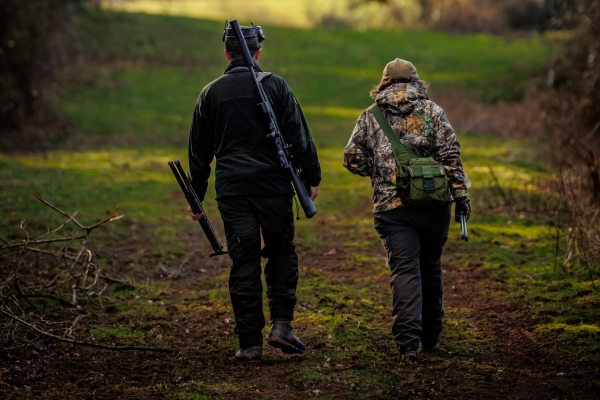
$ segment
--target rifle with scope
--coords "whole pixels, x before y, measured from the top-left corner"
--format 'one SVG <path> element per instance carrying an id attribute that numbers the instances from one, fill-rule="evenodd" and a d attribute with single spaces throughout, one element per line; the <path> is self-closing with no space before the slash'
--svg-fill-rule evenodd
<path id="1" fill-rule="evenodd" d="M 261 103 L 258 106 L 268 123 L 269 134 L 266 136 L 273 141 L 276 148 L 276 155 L 282 167 L 288 170 L 296 193 L 301 206 L 307 218 L 311 218 L 316 214 L 317 210 L 297 170 L 293 165 L 290 153 L 279 128 L 275 114 L 258 76 L 258 69 L 250 53 L 239 24 L 238 20 L 232 20 L 229 23 L 233 32 L 244 61 L 250 71 L 261 99 Z"/>

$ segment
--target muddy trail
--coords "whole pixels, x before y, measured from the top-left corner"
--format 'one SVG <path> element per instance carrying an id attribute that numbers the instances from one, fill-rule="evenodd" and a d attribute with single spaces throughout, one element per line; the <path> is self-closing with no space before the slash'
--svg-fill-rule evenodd
<path id="1" fill-rule="evenodd" d="M 445 283 L 446 295 L 444 301 L 447 307 L 455 309 L 482 335 L 494 336 L 494 348 L 489 347 L 479 355 L 482 359 L 495 354 L 505 367 L 496 371 L 503 378 L 494 392 L 489 393 L 492 397 L 518 399 L 569 398 L 595 398 L 594 389 L 583 382 L 567 382 L 566 373 L 577 368 L 575 364 L 566 359 L 549 354 L 544 348 L 544 343 L 536 336 L 534 323 L 526 317 L 525 311 L 518 305 L 499 300 L 493 293 L 498 291 L 498 282 L 490 281 L 484 272 L 475 268 L 458 268 L 446 265 L 447 271 Z"/>
<path id="2" fill-rule="evenodd" d="M 453 265 L 444 258 L 445 328 L 439 350 L 424 355 L 418 365 L 402 365 L 391 339 L 391 298 L 388 272 L 382 247 L 373 236 L 361 244 L 352 243 L 351 231 L 334 220 L 322 220 L 323 244 L 319 250 L 301 249 L 299 299 L 294 325 L 296 332 L 307 344 L 307 352 L 300 356 L 287 356 L 265 345 L 262 366 L 242 368 L 234 359 L 237 341 L 233 333 L 234 323 L 226 287 L 229 260 L 225 258 L 208 258 L 206 245 L 190 254 L 177 280 L 157 269 L 148 284 L 158 289 L 145 293 L 133 291 L 119 296 L 120 305 L 89 316 L 106 328 L 104 340 L 114 343 L 128 341 L 172 348 L 174 353 L 114 352 L 66 344 L 41 338 L 32 345 L 1 352 L 0 394 L 4 398 L 19 399 L 32 398 L 59 399 L 260 398 L 264 399 L 303 398 L 456 398 L 533 399 L 593 398 L 599 395 L 583 372 L 579 375 L 570 372 L 578 366 L 573 362 L 550 354 L 536 336 L 533 323 L 519 304 L 509 304 L 502 295 L 503 283 L 493 279 L 481 267 Z M 149 304 L 156 307 L 149 311 L 143 308 Z"/>

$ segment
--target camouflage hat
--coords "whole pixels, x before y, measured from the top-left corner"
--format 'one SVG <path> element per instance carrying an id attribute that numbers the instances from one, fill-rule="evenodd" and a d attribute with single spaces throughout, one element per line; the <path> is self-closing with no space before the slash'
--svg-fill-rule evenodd
<path id="1" fill-rule="evenodd" d="M 417 80 L 419 79 L 416 68 L 414 66 L 411 62 L 397 58 L 387 64 L 383 71 L 383 76 L 382 80 L 398 79 Z"/>
<path id="2" fill-rule="evenodd" d="M 265 39 L 265 37 L 261 27 L 253 24 L 251 27 L 245 26 L 240 26 L 242 33 L 246 42 L 248 46 L 249 50 L 254 50 L 262 48 L 261 42 Z M 232 29 L 228 25 L 228 21 L 226 21 L 222 39 L 225 43 L 225 48 L 229 50 L 238 50 L 238 45 L 235 36 Z"/>

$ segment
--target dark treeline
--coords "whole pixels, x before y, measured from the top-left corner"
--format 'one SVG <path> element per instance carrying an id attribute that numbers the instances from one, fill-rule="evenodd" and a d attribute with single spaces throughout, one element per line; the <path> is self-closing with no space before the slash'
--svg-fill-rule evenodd
<path id="1" fill-rule="evenodd" d="M 51 133 L 67 127 L 55 117 L 51 106 L 45 99 L 44 92 L 54 80 L 57 68 L 75 59 L 77 53 L 72 26 L 78 0 L 1 0 L 0 5 L 0 150 L 38 150 L 48 146 Z"/>
<path id="2" fill-rule="evenodd" d="M 432 28 L 464 33 L 469 32 L 479 32 L 504 33 L 511 30 L 534 30 L 543 31 L 553 29 L 572 29 L 577 25 L 581 8 L 581 2 L 569 0 L 505 0 L 501 1 L 493 0 L 420 0 L 416 1 L 420 9 L 419 21 L 407 20 L 406 15 L 405 4 L 401 4 L 394 0 L 348 0 L 348 7 L 353 8 L 361 4 L 375 2 L 386 5 L 390 11 L 390 15 L 396 18 L 407 26 L 419 25 Z"/>
<path id="3" fill-rule="evenodd" d="M 592 0 L 571 2 L 582 11 L 571 14 L 570 23 L 574 23 L 576 28 L 573 37 L 567 41 L 562 51 L 556 54 L 549 70 L 549 83 L 555 91 L 555 106 L 560 103 L 562 108 L 568 108 L 574 119 L 583 122 L 585 128 L 589 129 L 588 136 L 599 136 L 600 128 L 600 2 Z"/>

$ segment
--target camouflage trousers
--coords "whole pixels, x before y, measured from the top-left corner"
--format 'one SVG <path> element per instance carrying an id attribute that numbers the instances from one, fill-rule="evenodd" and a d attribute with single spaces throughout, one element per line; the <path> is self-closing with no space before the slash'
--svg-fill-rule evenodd
<path id="1" fill-rule="evenodd" d="M 434 346 L 442 330 L 442 319 L 444 315 L 442 304 L 442 277 L 441 260 L 442 248 L 447 239 L 451 213 L 450 204 L 433 209 L 406 207 L 398 207 L 391 210 L 374 214 L 375 227 L 379 234 L 386 250 L 391 271 L 390 283 L 393 300 L 393 322 L 392 331 L 396 345 L 401 353 L 418 349 L 420 341 L 425 347 Z"/>
<path id="2" fill-rule="evenodd" d="M 265 318 L 263 312 L 263 289 L 261 279 L 261 256 L 268 259 L 264 270 L 271 320 L 278 318 L 293 319 L 293 312 L 296 302 L 296 288 L 298 280 L 298 258 L 293 240 L 295 232 L 291 195 L 271 197 L 231 197 L 218 200 L 218 205 L 224 224 L 229 254 L 233 262 L 230 270 L 229 290 L 236 322 L 235 333 L 239 336 L 240 346 L 244 348 L 262 343 L 262 329 L 265 325 Z M 261 231 L 265 247 L 261 251 Z"/>

